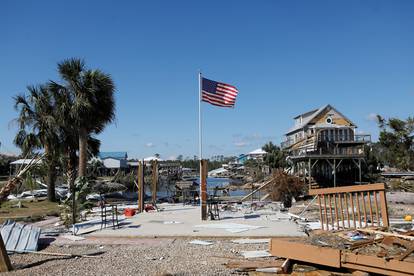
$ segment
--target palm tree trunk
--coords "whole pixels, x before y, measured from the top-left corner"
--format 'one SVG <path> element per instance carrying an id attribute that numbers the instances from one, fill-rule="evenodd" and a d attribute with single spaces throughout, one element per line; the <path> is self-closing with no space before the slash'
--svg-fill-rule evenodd
<path id="1" fill-rule="evenodd" d="M 87 155 L 88 157 L 87 150 L 87 146 L 88 134 L 86 130 L 85 129 L 81 129 L 79 135 L 79 165 L 78 176 L 81 177 L 86 176 L 87 160 Z"/>
<path id="2" fill-rule="evenodd" d="M 47 179 L 47 194 L 48 200 L 52 202 L 56 202 L 55 188 L 55 184 L 57 175 L 56 170 L 56 166 L 54 162 L 49 162 L 48 166 Z"/>
<path id="3" fill-rule="evenodd" d="M 76 171 L 75 167 L 76 157 L 76 153 L 70 152 L 68 155 L 68 167 L 67 165 L 68 184 L 71 192 L 72 200 L 72 221 L 73 229 L 76 222 L 76 189 L 75 185 L 76 177 Z M 75 233 L 73 230 L 73 234 L 75 235 Z"/>
<path id="4" fill-rule="evenodd" d="M 49 201 L 54 202 L 56 201 L 55 190 L 56 172 L 56 168 L 50 149 L 50 145 L 46 143 L 44 147 L 45 151 L 47 166 L 47 192 L 47 196 Z"/>

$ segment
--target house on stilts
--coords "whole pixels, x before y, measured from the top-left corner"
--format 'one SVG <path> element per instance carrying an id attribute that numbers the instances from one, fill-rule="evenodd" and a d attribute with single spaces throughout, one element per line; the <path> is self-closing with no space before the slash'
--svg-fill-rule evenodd
<path id="1" fill-rule="evenodd" d="M 291 172 L 296 175 L 304 178 L 309 185 L 309 188 L 335 186 L 343 184 L 350 184 L 358 182 L 362 183 L 362 166 L 365 159 L 364 146 L 371 142 L 371 135 L 360 135 L 354 134 L 357 126 L 349 119 L 331 105 L 326 105 L 320 108 L 299 115 L 294 118 L 295 122 L 293 127 L 285 134 L 285 140 L 281 145 L 282 149 L 286 151 L 288 155 L 288 161 L 291 165 Z"/>

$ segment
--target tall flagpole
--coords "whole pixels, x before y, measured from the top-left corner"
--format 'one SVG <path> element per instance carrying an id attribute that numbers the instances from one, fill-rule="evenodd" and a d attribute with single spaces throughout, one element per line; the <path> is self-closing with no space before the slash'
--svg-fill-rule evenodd
<path id="1" fill-rule="evenodd" d="M 199 196 L 200 200 L 201 220 L 207 220 L 207 204 L 206 206 L 207 198 L 207 184 L 206 180 L 207 174 L 207 163 L 204 159 L 203 161 L 202 150 L 202 119 L 201 112 L 202 90 L 202 79 L 201 70 L 199 73 L 199 142 L 200 176 L 200 192 Z"/>
<path id="2" fill-rule="evenodd" d="M 199 123 L 198 121 L 199 127 L 199 160 L 202 160 L 202 123 L 201 110 L 202 92 L 202 78 L 201 71 L 199 71 Z"/>
<path id="3" fill-rule="evenodd" d="M 201 69 L 199 72 L 199 119 L 198 123 L 199 127 L 199 172 L 199 194 L 200 208 L 202 208 L 202 161 L 202 125 L 201 110 L 202 90 L 202 82 Z"/>

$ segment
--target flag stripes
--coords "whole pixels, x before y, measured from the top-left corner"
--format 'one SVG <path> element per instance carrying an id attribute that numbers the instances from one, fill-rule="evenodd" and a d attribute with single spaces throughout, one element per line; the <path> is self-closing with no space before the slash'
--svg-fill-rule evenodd
<path id="1" fill-rule="evenodd" d="M 237 95 L 238 95 L 238 91 L 236 87 L 231 85 L 214 81 L 202 77 L 202 101 L 207 102 L 213 105 L 223 107 L 234 107 Z"/>

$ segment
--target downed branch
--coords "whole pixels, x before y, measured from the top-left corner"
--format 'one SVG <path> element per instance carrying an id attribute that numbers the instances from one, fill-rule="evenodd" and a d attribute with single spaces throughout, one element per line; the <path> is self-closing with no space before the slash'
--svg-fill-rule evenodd
<path id="1" fill-rule="evenodd" d="M 18 186 L 20 186 L 23 180 L 23 176 L 31 169 L 39 163 L 45 156 L 45 154 L 41 154 L 43 155 L 38 155 L 32 158 L 28 164 L 19 170 L 19 172 L 14 176 L 9 179 L 6 185 L 3 186 L 0 190 L 0 202 L 5 201 L 12 191 Z"/>
<path id="2" fill-rule="evenodd" d="M 301 178 L 295 176 L 289 175 L 280 168 L 273 173 L 272 178 L 269 184 L 266 188 L 269 194 L 272 201 L 279 201 L 283 202 L 284 206 L 287 208 L 291 207 L 291 202 L 292 198 L 296 198 L 302 194 L 303 194 L 305 186 Z"/>

